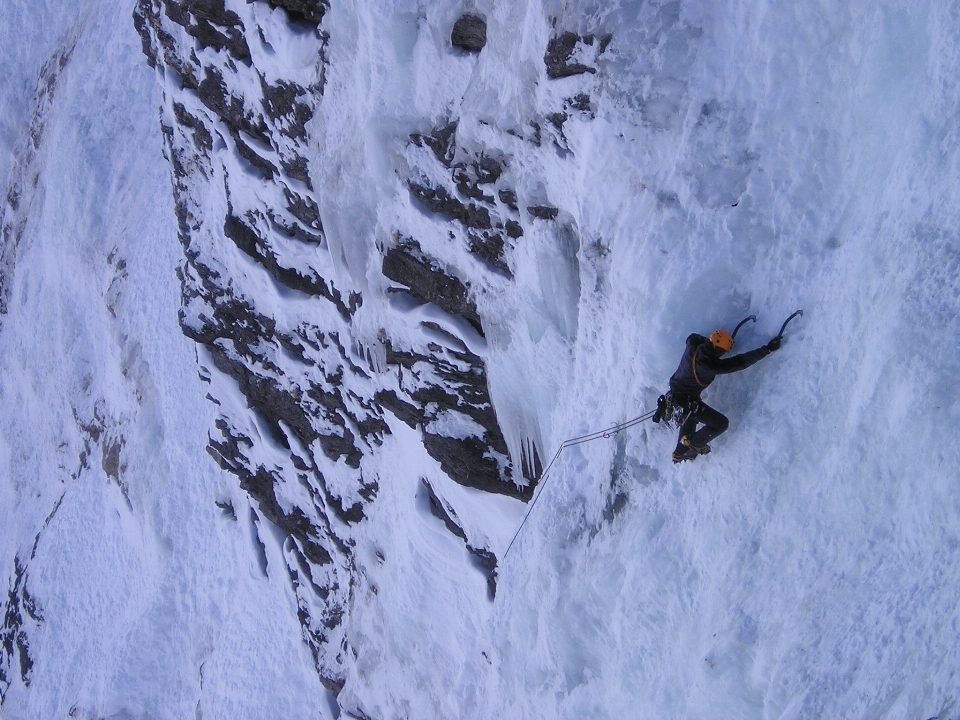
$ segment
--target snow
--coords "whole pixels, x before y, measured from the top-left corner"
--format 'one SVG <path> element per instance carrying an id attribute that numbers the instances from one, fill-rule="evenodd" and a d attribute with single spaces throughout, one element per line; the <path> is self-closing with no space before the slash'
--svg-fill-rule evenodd
<path id="1" fill-rule="evenodd" d="M 374 350 L 383 323 L 453 322 L 434 308 L 385 294 L 376 248 L 403 232 L 473 283 L 487 337 L 453 328 L 488 364 L 492 399 L 515 461 L 531 442 L 547 460 L 564 439 L 635 417 L 655 405 L 691 331 L 705 333 L 758 314 L 739 334 L 736 351 L 760 346 L 800 307 L 781 350 L 743 373 L 720 377 L 704 398 L 732 421 L 707 458 L 675 466 L 668 459 L 676 437 L 651 423 L 562 452 L 509 556 L 501 555 L 526 510 L 520 502 L 460 488 L 418 446 L 418 434 L 390 416 L 391 435 L 370 465 L 381 478 L 380 493 L 357 537 L 357 588 L 347 633 L 353 656 L 338 707 L 372 717 L 945 718 L 957 714 L 960 553 L 960 449 L 953 429 L 960 417 L 960 208 L 960 18 L 951 2 L 810 3 L 484 2 L 489 44 L 478 56 L 447 49 L 457 4 L 355 1 L 334 4 L 325 20 L 330 67 L 321 111 L 311 125 L 324 228 L 342 286 L 365 290 L 355 341 Z M 206 401 L 195 349 L 177 327 L 179 245 L 158 123 L 159 93 L 130 22 L 131 2 L 5 4 L 0 9 L 5 75 L 0 85 L 1 177 L 41 179 L 18 217 L 27 230 L 1 270 L 9 312 L 0 318 L 0 504 L 0 569 L 31 556 L 25 585 L 41 607 L 44 622 L 27 622 L 34 664 L 29 687 L 14 672 L 3 701 L 4 717 L 114 716 L 329 717 L 338 709 L 316 676 L 282 569 L 283 540 L 203 450 L 216 409 Z M 458 145 L 503 156 L 521 205 L 558 206 L 556 221 L 520 215 L 524 231 L 511 258 L 512 280 L 486 272 L 448 240 L 449 224 L 415 208 L 401 177 L 431 152 L 406 144 L 453 112 L 459 115 Z M 555 29 L 614 34 L 594 74 L 547 80 L 542 53 Z M 250 51 L 276 60 L 276 78 L 309 78 L 315 61 L 303 36 L 286 36 L 277 12 L 258 2 L 249 9 L 269 32 Z M 66 41 L 77 43 L 43 119 L 42 141 L 26 170 L 23 161 L 40 67 Z M 464 544 L 431 513 L 423 479 L 455 508 L 470 540 L 500 555 L 495 601 Z M 561 135 L 544 118 L 581 91 L 590 95 L 590 112 L 570 110 Z M 300 302 L 264 279 L 261 298 L 277 309 Z M 454 435 L 477 432 L 465 418 L 444 417 Z M 243 410 L 244 398 L 219 385 L 216 393 Z M 531 119 L 541 125 L 542 144 L 532 142 Z M 119 465 L 113 471 L 108 452 L 119 441 Z"/>
<path id="2" fill-rule="evenodd" d="M 301 636 L 285 576 L 264 578 L 249 547 L 249 502 L 203 450 L 213 413 L 198 375 L 196 350 L 178 328 L 179 286 L 174 272 L 180 257 L 169 177 L 157 121 L 159 93 L 131 23 L 132 2 L 78 4 L 69 18 L 61 4 L 5 3 L 0 12 L 5 49 L 14 48 L 4 72 L 17 83 L 2 89 L 2 119 L 22 148 L 30 128 L 30 105 L 41 67 L 63 42 L 76 43 L 45 112 L 38 147 L 22 177 L 39 177 L 11 274 L 3 279 L 10 303 L 2 322 L 0 397 L 0 498 L 4 519 L 0 540 L 0 567 L 12 574 L 15 557 L 27 567 L 27 589 L 44 621 L 25 619 L 33 664 L 29 687 L 22 684 L 16 659 L 3 692 L 3 718 L 100 717 L 324 717 L 328 704 Z M 232 502 L 238 520 L 230 520 L 214 502 Z M 13 41 L 14 36 L 44 40 L 28 47 Z M 119 443 L 118 462 L 110 463 L 110 449 Z"/>

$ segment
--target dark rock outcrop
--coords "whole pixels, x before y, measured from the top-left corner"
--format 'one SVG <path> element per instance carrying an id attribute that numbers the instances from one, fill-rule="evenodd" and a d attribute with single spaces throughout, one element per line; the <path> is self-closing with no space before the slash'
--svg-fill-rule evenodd
<path id="1" fill-rule="evenodd" d="M 533 484 L 519 484 L 521 479 L 515 478 L 505 441 L 490 400 L 483 360 L 465 348 L 460 350 L 435 345 L 425 353 L 387 345 L 387 360 L 404 368 L 400 389 L 410 402 L 400 406 L 401 411 L 421 428 L 424 446 L 449 477 L 460 484 L 489 492 L 525 499 L 532 497 Z M 476 427 L 474 435 L 450 437 L 444 433 L 444 419 L 458 418 Z M 442 333 L 440 327 L 430 323 L 425 329 Z M 390 404 L 396 405 L 397 398 L 383 398 Z M 442 383 L 431 382 L 429 378 L 440 378 Z"/>
<path id="2" fill-rule="evenodd" d="M 533 205 L 527 208 L 529 214 L 533 217 L 546 220 L 552 220 L 556 218 L 559 212 L 559 209 L 555 207 L 543 205 Z"/>
<path id="3" fill-rule="evenodd" d="M 434 490 L 429 481 L 425 478 L 421 478 L 421 483 L 428 493 L 431 513 L 443 522 L 447 529 L 455 536 L 467 542 L 467 537 L 458 521 L 455 510 L 441 499 Z"/>
<path id="4" fill-rule="evenodd" d="M 408 184 L 411 194 L 429 210 L 434 213 L 445 215 L 450 218 L 458 220 L 468 227 L 479 229 L 488 229 L 492 227 L 490 213 L 486 207 L 471 203 L 464 203 L 453 196 L 443 187 L 433 187 L 411 180 Z"/>
<path id="5" fill-rule="evenodd" d="M 544 60 L 548 77 L 555 79 L 587 73 L 596 73 L 596 68 L 580 62 L 574 61 L 574 56 L 578 50 L 586 46 L 592 47 L 597 43 L 595 55 L 600 55 L 605 51 L 613 36 L 605 35 L 599 38 L 592 34 L 582 36 L 576 33 L 567 31 L 549 40 Z"/>
<path id="6" fill-rule="evenodd" d="M 291 20 L 310 26 L 315 26 L 320 23 L 329 7 L 327 0 L 265 0 L 273 8 L 281 7 L 286 11 Z"/>
<path id="7" fill-rule="evenodd" d="M 427 145 L 434 153 L 438 161 L 445 167 L 450 168 L 456 147 L 455 138 L 458 122 L 452 121 L 435 128 L 430 134 L 414 134 L 410 136 L 411 141 L 419 146 Z"/>
<path id="8" fill-rule="evenodd" d="M 486 576 L 488 591 L 488 599 L 492 601 L 495 599 L 497 584 L 497 567 L 498 563 L 496 555 L 492 552 L 486 549 L 481 549 L 475 548 L 468 544 L 467 549 L 473 557 L 474 565 Z"/>
<path id="9" fill-rule="evenodd" d="M 465 317 L 482 335 L 482 325 L 474 302 L 470 299 L 467 287 L 457 278 L 447 274 L 433 262 L 426 258 L 415 241 L 407 240 L 387 250 L 383 259 L 382 270 L 386 277 L 407 287 L 414 296 L 437 305 L 451 314 Z"/>
<path id="10" fill-rule="evenodd" d="M 406 180 L 411 195 L 424 210 L 460 224 L 463 228 L 467 250 L 490 270 L 501 276 L 512 278 L 513 274 L 507 259 L 513 241 L 524 233 L 518 222 L 512 219 L 504 221 L 502 214 L 518 211 L 516 191 L 501 186 L 509 169 L 508 162 L 500 153 L 474 152 L 467 153 L 457 147 L 455 122 L 445 122 L 428 133 L 416 133 L 410 136 L 411 143 L 419 147 L 430 147 L 440 167 L 447 171 L 450 183 L 427 181 L 421 176 Z"/>
<path id="11" fill-rule="evenodd" d="M 484 17 L 474 14 L 465 14 L 456 21 L 451 34 L 451 44 L 469 52 L 479 52 L 486 45 L 486 21 Z"/>
<path id="12" fill-rule="evenodd" d="M 449 532 L 464 541 L 467 550 L 471 554 L 474 566 L 482 572 L 486 578 L 488 587 L 488 599 L 494 600 L 496 592 L 497 570 L 497 557 L 487 549 L 476 548 L 471 545 L 467 536 L 460 524 L 454 509 L 440 497 L 426 478 L 421 478 L 421 482 L 428 494 L 431 513 L 443 522 Z"/>
<path id="13" fill-rule="evenodd" d="M 470 233 L 469 238 L 469 248 L 471 253 L 507 277 L 512 279 L 513 275 L 504 260 L 505 244 L 502 234 L 498 232 L 483 232 L 478 234 Z M 522 233 L 522 228 L 517 235 L 513 235 L 508 227 L 507 232 L 512 237 L 519 237 Z M 519 225 L 508 220 L 507 226 L 513 224 L 515 232 Z"/>
<path id="14" fill-rule="evenodd" d="M 34 663 L 30 650 L 30 644 L 27 629 L 40 623 L 43 619 L 37 604 L 26 588 L 26 568 L 18 556 L 14 562 L 13 583 L 8 591 L 6 601 L 1 605 L 3 620 L 0 630 L 0 703 L 4 699 L 6 692 L 16 675 L 25 686 L 30 685 L 32 671 Z"/>

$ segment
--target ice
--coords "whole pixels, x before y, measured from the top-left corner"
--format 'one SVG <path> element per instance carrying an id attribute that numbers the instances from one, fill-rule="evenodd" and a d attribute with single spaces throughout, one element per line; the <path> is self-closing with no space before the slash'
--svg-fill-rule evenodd
<path id="1" fill-rule="evenodd" d="M 881 566 L 899 556 L 899 543 L 925 534 L 916 527 L 897 538 L 876 526 L 877 502 L 891 524 L 913 523 L 895 509 L 904 493 L 920 504 L 937 501 L 912 484 L 924 447 L 942 445 L 935 476 L 950 484 L 957 452 L 934 419 L 919 420 L 942 372 L 912 359 L 938 324 L 898 318 L 917 289 L 914 273 L 932 273 L 938 262 L 915 264 L 911 225 L 930 213 L 944 220 L 948 205 L 915 211 L 896 200 L 897 175 L 919 172 L 932 157 L 909 160 L 918 147 L 896 141 L 913 124 L 923 137 L 928 119 L 902 114 L 920 94 L 916 80 L 870 97 L 855 133 L 842 134 L 847 90 L 818 85 L 816 101 L 780 77 L 774 99 L 742 92 L 729 99 L 722 140 L 742 144 L 745 126 L 738 102 L 758 115 L 751 130 L 759 168 L 739 172 L 737 152 L 728 178 L 717 161 L 714 130 L 695 132 L 682 163 L 696 170 L 675 200 L 691 217 L 671 217 L 684 232 L 669 249 L 680 258 L 659 257 L 643 240 L 665 226 L 655 213 L 604 231 L 616 260 L 606 308 L 586 307 L 600 315 L 577 340 L 585 357 L 572 390 L 587 386 L 598 403 L 569 403 L 567 427 L 601 427 L 622 404 L 622 390 L 662 384 L 673 368 L 685 333 L 736 323 L 747 312 L 760 312 L 760 323 L 740 334 L 745 348 L 766 341 L 793 306 L 807 306 L 806 318 L 792 327 L 783 351 L 747 375 L 731 377 L 710 393 L 735 418 L 732 433 L 717 443 L 731 451 L 684 475 L 661 463 L 672 440 L 645 433 L 628 444 L 630 455 L 662 467 L 661 480 L 637 493 L 613 526 L 570 546 L 569 533 L 591 518 L 568 514 L 577 484 L 554 478 L 524 534 L 515 577 L 508 564 L 500 611 L 501 665 L 494 684 L 508 699 L 492 707 L 529 717 L 578 716 L 589 709 L 602 714 L 665 716 L 708 716 L 718 704 L 736 714 L 832 714 L 867 716 L 887 711 L 902 689 L 871 682 L 884 674 L 854 650 L 838 650 L 863 632 L 882 644 L 902 635 L 895 620 L 878 609 L 913 596 L 910 583 L 923 583 L 922 574 L 876 582 L 828 593 L 825 587 L 871 557 Z M 924 71 L 916 55 L 930 22 L 920 10 L 905 22 L 879 17 L 872 53 L 905 52 L 895 63 L 907 72 Z M 812 153 L 782 152 L 777 104 L 789 95 L 814 120 L 829 112 L 842 121 L 838 126 L 818 128 Z M 584 670 L 596 662 L 587 648 L 627 637 L 631 644 L 590 678 Z M 558 470 L 599 473 L 609 460 L 602 449 L 585 451 L 586 468 L 564 458 Z M 617 557 L 628 557 L 640 567 L 626 588 L 605 577 Z M 912 707 L 938 712 L 943 700 L 928 684 L 914 685 Z M 583 193 L 613 184 L 652 186 L 643 163 L 636 164 L 639 183 L 627 176 L 584 184 Z M 827 643 L 847 660 L 834 664 L 822 651 L 814 661 L 799 661 L 807 642 Z M 523 634 L 524 619 L 534 617 L 557 646 L 547 649 Z M 820 577 L 818 590 L 800 592 L 808 601 L 822 592 L 834 598 L 819 610 L 788 599 Z M 802 70 L 810 77 L 842 76 L 844 65 L 827 61 Z M 725 192 L 732 201 L 746 191 L 745 204 L 723 217 L 712 216 Z M 824 690 L 793 680 L 798 665 L 826 681 Z M 894 120 L 873 130 L 865 120 L 889 117 L 876 103 L 894 104 Z M 889 667 L 917 666 L 921 653 L 886 658 Z M 872 607 L 881 613 L 872 630 L 855 619 Z M 646 649 L 651 654 L 641 675 L 629 657 Z M 632 533 L 653 512 L 654 548 L 647 533 Z M 844 164 L 834 154 L 839 145 L 856 154 L 857 164 Z M 880 339 L 906 331 L 911 340 L 894 348 Z M 571 556 L 593 558 L 587 572 L 570 568 Z M 767 162 L 786 171 L 774 180 L 761 174 Z M 611 208 L 606 198 L 593 195 L 584 207 Z M 950 263 L 949 242 L 934 241 L 942 260 Z M 852 27 L 847 40 L 838 49 L 864 40 Z M 870 84 L 889 70 L 865 68 Z M 937 554 L 942 541 L 937 531 L 926 551 Z M 648 142 L 656 145 L 662 124 L 653 123 Z M 751 55 L 761 47 L 725 40 Z M 545 552 L 540 533 L 563 550 Z M 717 192 L 705 195 L 703 177 L 715 182 Z M 766 208 L 749 196 L 753 191 L 771 201 Z M 658 198 L 660 214 L 670 214 L 669 204 Z M 768 24 L 790 23 L 768 13 Z M 783 220 L 793 212 L 797 231 Z M 947 199 L 932 185 L 925 192 Z M 705 104 L 687 100 L 700 114 Z M 609 607 L 616 597 L 628 607 Z M 950 669 L 937 687 L 949 685 Z M 874 703 L 855 700 L 874 693 Z M 587 237 L 593 224 L 580 222 Z M 604 145 L 593 137 L 592 152 Z"/>
<path id="2" fill-rule="evenodd" d="M 600 428 L 633 393 L 662 384 L 673 370 L 686 333 L 731 326 L 750 311 L 761 317 L 738 338 L 744 350 L 766 341 L 795 306 L 808 312 L 791 326 L 783 350 L 747 372 L 719 380 L 707 399 L 731 415 L 732 425 L 705 463 L 671 469 L 666 457 L 674 439 L 645 427 L 626 440 L 627 456 L 659 468 L 659 480 L 646 486 L 621 477 L 631 501 L 611 522 L 600 521 L 601 478 L 611 459 L 606 448 L 588 448 L 579 461 L 564 456 L 504 569 L 497 624 L 502 662 L 489 695 L 507 698 L 479 711 L 477 717 L 512 711 L 523 717 L 578 717 L 591 714 L 638 717 L 717 716 L 808 717 L 934 716 L 946 705 L 958 657 L 937 630 L 906 640 L 919 616 L 950 624 L 957 619 L 949 599 L 931 590 L 931 574 L 946 572 L 955 554 L 957 524 L 941 504 L 957 476 L 958 451 L 938 413 L 939 397 L 952 397 L 951 359 L 926 360 L 926 343 L 956 345 L 956 284 L 935 268 L 953 263 L 951 205 L 944 194 L 957 178 L 931 169 L 956 162 L 955 100 L 941 82 L 944 56 L 955 60 L 942 6 L 862 8 L 795 18 L 787 8 L 745 14 L 685 5 L 674 28 L 697 19 L 702 29 L 679 112 L 663 123 L 644 103 L 636 151 L 600 126 L 589 145 L 596 156 L 609 144 L 629 154 L 614 176 L 595 166 L 581 189 L 595 208 L 618 209 L 616 185 L 642 187 L 639 213 L 602 231 L 611 251 L 607 293 L 584 295 L 576 348 L 585 355 L 568 384 L 589 389 L 596 402 L 560 403 L 551 422 L 571 428 Z M 654 89 L 667 72 L 686 72 L 683 58 L 672 68 L 641 74 L 632 97 L 667 97 Z M 945 296 L 954 298 L 949 318 L 920 320 L 917 308 L 938 314 Z M 673 143 L 673 162 L 651 164 L 651 154 Z M 916 239 L 933 225 L 933 261 Z M 598 665 L 588 648 L 613 643 Z M 532 617 L 539 618 L 536 641 L 523 633 Z M 591 237 L 597 225 L 577 217 L 583 236 Z M 610 581 L 610 569 L 627 562 L 621 582 Z M 943 293 L 920 278 L 945 277 Z M 619 97 L 604 116 L 615 121 Z M 663 171 L 680 168 L 682 183 Z M 947 44 L 930 45 L 933 31 Z M 927 514 L 929 531 L 916 523 Z"/>
<path id="3" fill-rule="evenodd" d="M 347 632 L 346 687 L 336 701 L 320 684 L 300 635 L 295 598 L 282 574 L 284 539 L 203 451 L 215 411 L 196 372 L 209 364 L 177 328 L 179 248 L 156 111 L 159 96 L 130 23 L 130 3 L 2 5 L 5 76 L 0 82 L 0 178 L 40 178 L 17 220 L 25 234 L 3 270 L 8 313 L 1 317 L 0 568 L 32 555 L 25 586 L 41 605 L 45 622 L 29 623 L 34 670 L 29 688 L 14 677 L 3 702 L 4 717 L 112 716 L 311 717 L 364 712 L 370 717 L 929 718 L 956 714 L 960 506 L 960 448 L 954 436 L 960 413 L 960 210 L 960 18 L 951 2 L 883 3 L 483 2 L 490 42 L 477 56 L 453 51 L 446 45 L 460 5 L 354 1 L 333 4 L 325 19 L 330 63 L 321 111 L 311 125 L 324 228 L 341 285 L 365 290 L 352 341 L 390 383 L 378 332 L 389 320 L 394 338 L 436 322 L 485 359 L 494 406 L 514 461 L 551 458 L 562 441 L 652 410 L 691 332 L 707 333 L 757 314 L 738 336 L 736 352 L 764 344 L 798 307 L 780 351 L 740 374 L 720 377 L 704 398 L 731 418 L 708 457 L 674 467 L 669 458 L 676 435 L 649 422 L 562 452 L 533 505 L 456 486 L 421 449 L 418 432 L 392 417 L 381 456 L 363 460 L 381 489 L 355 539 L 357 584 Z M 415 207 L 401 177 L 421 161 L 406 140 L 455 116 L 460 151 L 497 154 L 524 210 L 533 204 L 559 208 L 555 221 L 521 215 L 524 232 L 513 251 L 513 280 L 485 271 L 449 243 L 448 224 Z M 473 287 L 486 337 L 437 308 L 385 290 L 377 247 L 394 241 L 406 233 Z M 281 11 L 256 2 L 250 9 L 265 33 L 250 46 L 259 58 L 276 57 L 276 78 L 311 77 L 310 39 L 290 32 Z M 542 64 L 548 38 L 566 29 L 614 36 L 605 54 L 578 51 L 598 72 L 549 81 Z M 78 44 L 60 79 L 35 157 L 23 163 L 40 66 L 75 36 Z M 431 511 L 425 481 L 454 508 L 471 545 L 498 553 L 496 599 L 466 546 Z M 264 277 L 257 299 L 279 311 L 304 303 Z M 450 415 L 434 428 L 458 437 L 479 432 L 467 418 Z M 242 414 L 246 400 L 224 384 L 215 394 Z M 573 112 L 567 100 L 588 93 L 590 109 Z M 567 108 L 562 134 L 544 116 Z M 260 192 L 255 181 L 237 181 L 236 192 Z M 530 509 L 509 556 L 501 553 Z M 240 258 L 236 271 L 262 272 Z"/>

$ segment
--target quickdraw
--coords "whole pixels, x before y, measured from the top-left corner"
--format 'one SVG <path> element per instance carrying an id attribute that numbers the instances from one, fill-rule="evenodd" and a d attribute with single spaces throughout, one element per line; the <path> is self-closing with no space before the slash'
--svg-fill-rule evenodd
<path id="1" fill-rule="evenodd" d="M 674 404 L 671 393 L 667 392 L 659 397 L 657 403 L 657 409 L 652 418 L 654 422 L 658 423 L 665 422 L 668 424 L 673 424 L 678 430 L 688 418 L 690 414 L 696 410 L 699 404 L 696 400 L 690 400 L 684 403 Z"/>

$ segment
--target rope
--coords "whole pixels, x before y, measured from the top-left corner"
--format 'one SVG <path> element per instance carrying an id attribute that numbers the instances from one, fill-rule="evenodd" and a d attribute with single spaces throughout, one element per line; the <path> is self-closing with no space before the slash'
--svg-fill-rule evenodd
<path id="1" fill-rule="evenodd" d="M 694 377 L 698 385 L 702 387 L 707 387 L 699 379 L 696 369 L 696 358 L 702 347 L 702 345 L 697 347 L 692 357 L 692 368 Z"/>
<path id="2" fill-rule="evenodd" d="M 541 494 L 546 483 L 546 479 L 550 470 L 564 449 L 603 438 L 608 438 L 621 431 L 652 418 L 656 411 L 654 410 L 627 421 L 596 432 L 568 439 L 562 442 L 552 459 L 537 479 L 539 488 L 527 509 L 519 526 L 502 557 L 504 561 L 512 547 Z"/>

